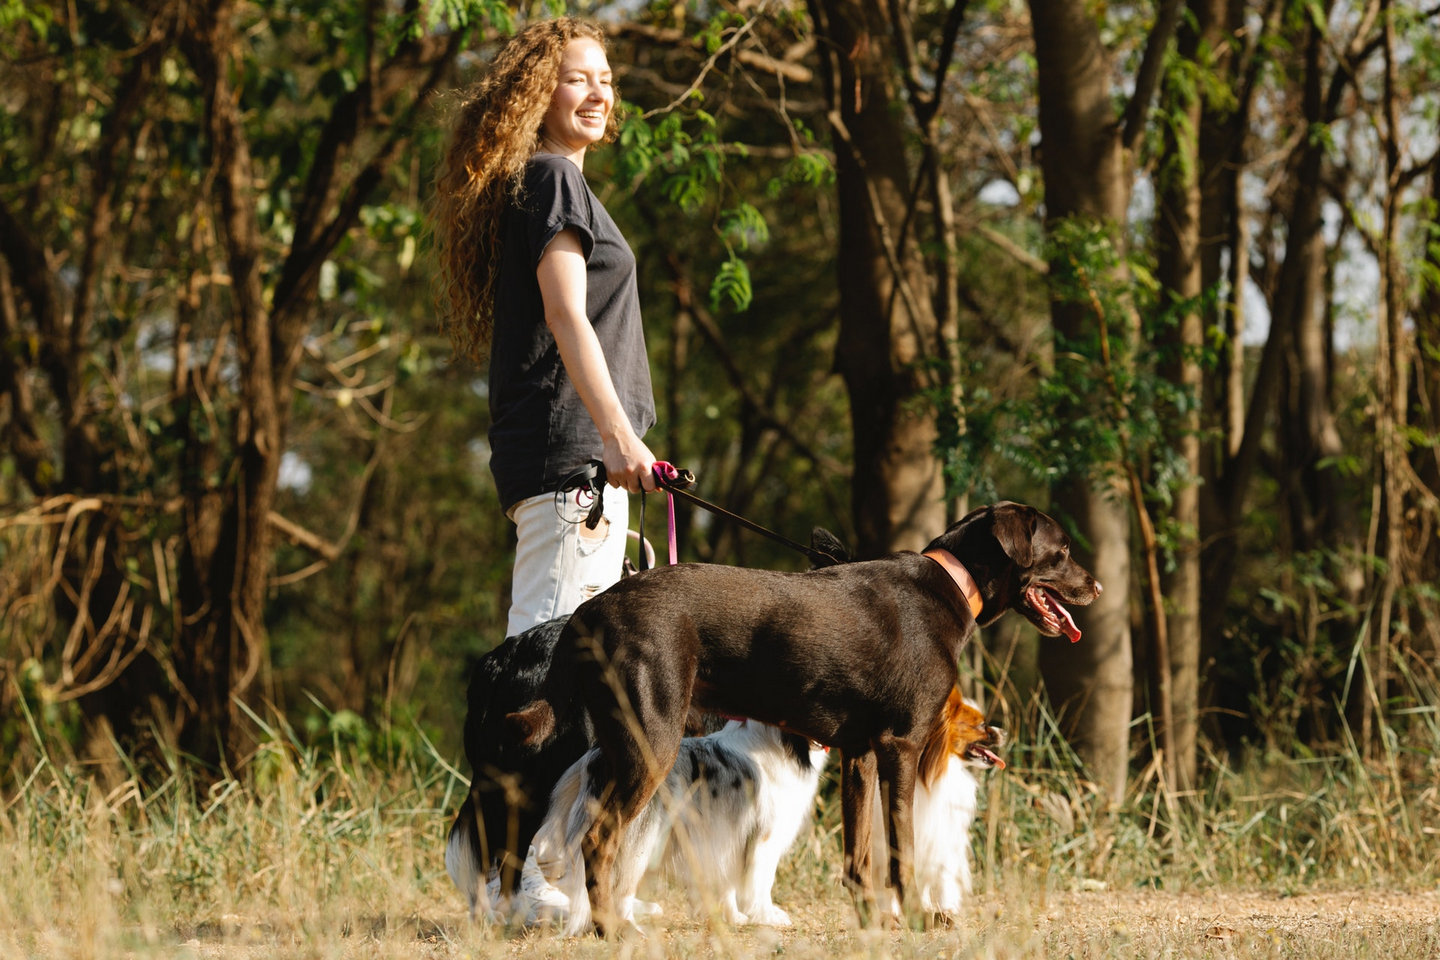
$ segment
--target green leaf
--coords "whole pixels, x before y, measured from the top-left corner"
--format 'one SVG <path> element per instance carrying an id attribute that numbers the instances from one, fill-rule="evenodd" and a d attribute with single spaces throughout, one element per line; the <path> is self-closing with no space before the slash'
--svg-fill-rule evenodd
<path id="1" fill-rule="evenodd" d="M 728 302 L 737 311 L 744 311 L 749 307 L 753 299 L 750 274 L 747 264 L 732 253 L 729 258 L 718 270 L 710 289 L 710 301 L 713 309 L 720 310 L 722 302 Z"/>
<path id="2" fill-rule="evenodd" d="M 740 250 L 748 250 L 752 243 L 762 244 L 768 242 L 769 238 L 768 224 L 759 210 L 749 203 L 742 203 L 738 206 L 724 211 L 720 214 L 720 224 L 722 233 L 727 240 L 739 246 Z"/>

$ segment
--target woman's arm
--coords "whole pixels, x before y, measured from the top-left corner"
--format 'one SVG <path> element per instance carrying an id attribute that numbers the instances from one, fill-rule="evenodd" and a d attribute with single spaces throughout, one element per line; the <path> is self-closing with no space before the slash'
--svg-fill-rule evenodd
<path id="1" fill-rule="evenodd" d="M 564 229 L 548 244 L 537 266 L 537 277 L 544 305 L 545 321 L 556 341 L 564 366 L 603 440 L 603 458 L 609 483 L 633 493 L 656 489 L 652 472 L 655 457 L 635 432 L 615 390 L 603 352 L 586 312 L 586 265 L 579 236 L 574 229 Z"/>

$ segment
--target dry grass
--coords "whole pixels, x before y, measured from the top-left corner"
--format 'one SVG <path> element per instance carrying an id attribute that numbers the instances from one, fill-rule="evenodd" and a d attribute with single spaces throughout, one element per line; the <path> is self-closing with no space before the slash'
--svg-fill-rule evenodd
<path id="1" fill-rule="evenodd" d="M 1440 959 L 1440 751 L 1418 741 L 1370 764 L 1349 753 L 1300 759 L 1261 755 L 1234 769 L 1214 757 L 1203 792 L 1179 797 L 1163 789 L 1153 768 L 1140 772 L 1123 807 L 1105 812 L 1053 734 L 1040 722 L 1018 736 L 1008 771 L 992 775 L 974 837 L 979 889 L 953 931 L 861 931 L 839 880 L 838 812 L 832 786 L 815 825 L 782 868 L 775 896 L 797 922 L 791 931 L 735 930 L 691 914 L 681 899 L 662 887 L 652 892 L 667 908 L 644 941 L 617 944 L 497 930 L 470 923 L 442 867 L 442 841 L 465 780 L 421 738 L 381 759 L 332 743 L 319 750 L 273 730 L 243 776 L 202 788 L 177 762 L 153 771 L 129 770 L 107 787 L 72 762 L 47 754 L 29 769 L 8 771 L 0 833 L 0 957 L 62 958 L 162 957 L 291 958 L 785 957 L 789 960 L 1148 957 Z"/>

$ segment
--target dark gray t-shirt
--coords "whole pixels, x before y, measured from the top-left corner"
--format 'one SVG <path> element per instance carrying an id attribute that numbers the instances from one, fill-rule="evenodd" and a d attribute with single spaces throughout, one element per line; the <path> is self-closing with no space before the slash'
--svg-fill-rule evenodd
<path id="1" fill-rule="evenodd" d="M 547 245 L 566 227 L 577 230 L 586 258 L 587 287 L 586 306 L 622 406 L 640 437 L 655 423 L 655 407 L 641 321 L 634 256 L 623 236 L 575 165 L 562 157 L 541 154 L 531 159 L 526 168 L 523 196 L 507 205 L 500 228 L 501 252 L 497 279 L 489 377 L 491 468 L 501 503 L 506 509 L 522 499 L 550 491 L 588 460 L 602 457 L 602 440 L 562 363 L 555 341 L 546 324 L 536 270 Z"/>

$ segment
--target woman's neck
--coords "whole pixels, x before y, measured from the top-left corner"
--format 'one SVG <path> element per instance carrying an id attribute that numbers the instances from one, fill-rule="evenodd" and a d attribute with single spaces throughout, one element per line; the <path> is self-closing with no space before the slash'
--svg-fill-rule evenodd
<path id="1" fill-rule="evenodd" d="M 585 153 L 585 147 L 575 151 L 568 150 L 555 143 L 549 137 L 542 135 L 537 153 L 546 153 L 564 158 L 570 161 L 583 171 L 583 161 Z"/>

